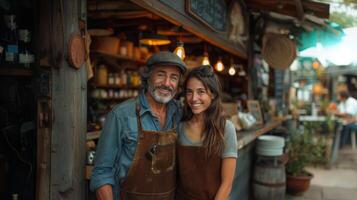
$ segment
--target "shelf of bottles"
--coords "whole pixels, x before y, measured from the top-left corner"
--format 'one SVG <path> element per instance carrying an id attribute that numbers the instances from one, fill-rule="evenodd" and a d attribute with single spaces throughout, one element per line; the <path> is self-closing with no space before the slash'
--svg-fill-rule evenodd
<path id="1" fill-rule="evenodd" d="M 118 101 L 127 99 L 138 95 L 141 84 L 141 79 L 139 74 L 137 71 L 121 69 L 120 71 L 114 72 L 109 72 L 107 67 L 104 63 L 98 66 L 96 75 L 95 80 L 92 84 L 92 89 L 90 93 L 90 96 L 95 99 L 104 100 L 118 100 Z"/>
<path id="2" fill-rule="evenodd" d="M 127 55 L 114 54 L 103 51 L 97 50 L 90 52 L 95 55 L 100 57 L 111 58 L 119 60 L 135 62 L 136 64 L 143 65 L 147 62 L 146 61 L 142 59 L 137 59 L 126 56 Z"/>
<path id="3" fill-rule="evenodd" d="M 27 11 L 23 12 L 23 11 L 14 7 L 11 7 L 7 10 L 2 10 L 3 15 L 1 17 L 5 23 L 2 23 L 0 27 L 0 75 L 17 76 L 31 76 L 31 66 L 35 61 L 35 56 L 32 52 L 31 44 L 32 40 L 31 33 L 31 19 L 29 19 L 26 13 Z"/>
<path id="4" fill-rule="evenodd" d="M 89 83 L 89 97 L 88 101 L 89 107 L 89 111 L 88 120 L 91 125 L 87 128 L 89 132 L 93 131 L 97 131 L 101 130 L 104 121 L 107 113 L 115 106 L 119 103 L 133 97 L 138 96 L 141 86 L 141 78 L 138 71 L 139 70 L 127 69 L 124 67 L 120 67 L 114 68 L 110 67 L 105 64 L 101 64 L 96 66 L 96 70 L 94 79 Z"/>

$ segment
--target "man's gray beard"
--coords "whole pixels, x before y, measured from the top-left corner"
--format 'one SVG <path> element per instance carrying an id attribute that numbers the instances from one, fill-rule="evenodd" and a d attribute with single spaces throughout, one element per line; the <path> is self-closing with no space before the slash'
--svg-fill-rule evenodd
<path id="1" fill-rule="evenodd" d="M 154 88 L 150 85 L 149 84 L 148 89 L 151 95 L 154 99 L 156 102 L 164 104 L 168 103 L 172 98 L 173 100 L 173 98 L 175 94 L 175 92 L 171 92 L 173 93 L 169 96 L 162 97 L 155 93 L 158 88 Z"/>

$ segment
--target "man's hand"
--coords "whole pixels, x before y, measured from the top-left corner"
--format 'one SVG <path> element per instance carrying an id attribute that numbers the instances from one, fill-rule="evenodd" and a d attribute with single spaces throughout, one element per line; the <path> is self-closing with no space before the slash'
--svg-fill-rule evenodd
<path id="1" fill-rule="evenodd" d="M 346 125 L 357 122 L 357 117 L 348 117 L 344 119 L 344 124 Z"/>
<path id="2" fill-rule="evenodd" d="M 96 190 L 96 196 L 98 200 L 113 200 L 113 197 L 112 186 L 107 184 L 108 185 L 104 185 L 100 187 Z"/>

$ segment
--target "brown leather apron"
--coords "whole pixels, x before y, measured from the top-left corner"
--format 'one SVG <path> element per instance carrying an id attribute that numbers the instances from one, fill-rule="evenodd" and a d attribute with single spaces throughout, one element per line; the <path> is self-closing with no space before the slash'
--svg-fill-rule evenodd
<path id="1" fill-rule="evenodd" d="M 176 200 L 213 200 L 219 188 L 221 181 L 221 159 L 220 155 L 213 155 L 206 159 L 205 152 L 205 148 L 196 146 L 189 146 L 177 145 L 177 155 L 178 177 L 178 186 L 176 194 Z"/>
<path id="2" fill-rule="evenodd" d="M 137 104 L 136 109 L 138 128 L 138 140 L 135 155 L 131 166 L 126 177 L 120 187 L 120 200 L 173 200 L 174 198 L 176 182 L 175 159 L 175 147 L 177 136 L 175 129 L 168 131 L 147 131 L 142 129 L 140 114 L 140 108 Z"/>

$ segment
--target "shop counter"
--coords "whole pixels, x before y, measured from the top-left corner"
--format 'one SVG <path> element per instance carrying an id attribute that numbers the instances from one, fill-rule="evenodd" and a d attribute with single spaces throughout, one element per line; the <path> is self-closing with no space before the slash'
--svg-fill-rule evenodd
<path id="1" fill-rule="evenodd" d="M 248 130 L 241 131 L 237 131 L 238 146 L 238 150 L 241 149 L 253 141 L 258 137 L 272 130 L 282 124 L 282 120 L 277 118 L 275 119 L 270 121 L 264 124 L 265 125 L 257 126 L 256 128 Z"/>

